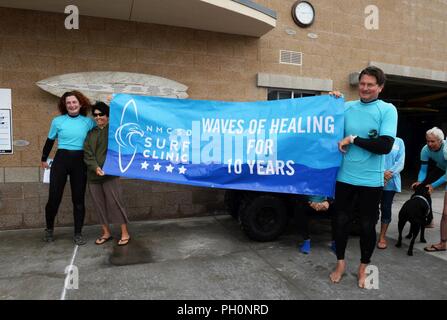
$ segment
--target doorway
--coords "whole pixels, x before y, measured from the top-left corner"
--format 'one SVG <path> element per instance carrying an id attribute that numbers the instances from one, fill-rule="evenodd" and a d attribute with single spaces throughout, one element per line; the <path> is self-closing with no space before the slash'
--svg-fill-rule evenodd
<path id="1" fill-rule="evenodd" d="M 392 103 L 398 109 L 398 125 L 397 136 L 403 139 L 405 143 L 406 152 L 405 167 L 402 173 L 402 179 L 403 187 L 407 187 L 409 183 L 416 181 L 420 163 L 420 152 L 425 143 L 425 132 L 435 126 L 440 128 L 447 136 L 447 82 L 434 81 L 397 76 L 393 76 L 387 75 L 387 82 L 380 96 L 382 100 Z"/>

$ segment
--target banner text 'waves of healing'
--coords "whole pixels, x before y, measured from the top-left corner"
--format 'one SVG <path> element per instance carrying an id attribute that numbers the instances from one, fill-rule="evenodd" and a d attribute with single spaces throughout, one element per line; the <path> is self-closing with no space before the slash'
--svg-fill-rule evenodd
<path id="1" fill-rule="evenodd" d="M 208 187 L 276 192 L 300 194 L 333 196 L 337 172 L 341 162 L 341 156 L 336 143 L 343 138 L 343 99 L 336 99 L 327 95 L 285 100 L 254 102 L 231 102 L 184 100 L 119 94 L 114 96 L 111 104 L 108 152 L 104 169 L 107 174 L 140 179 Z"/>

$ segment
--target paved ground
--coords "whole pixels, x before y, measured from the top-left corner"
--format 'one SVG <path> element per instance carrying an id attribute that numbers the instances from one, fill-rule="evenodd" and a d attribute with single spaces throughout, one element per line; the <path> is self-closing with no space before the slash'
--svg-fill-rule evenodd
<path id="1" fill-rule="evenodd" d="M 311 255 L 300 254 L 297 250 L 299 238 L 292 227 L 277 242 L 259 243 L 247 239 L 240 229 L 237 222 L 227 215 L 217 215 L 212 217 L 133 223 L 131 227 L 133 239 L 127 247 L 118 247 L 112 242 L 97 247 L 93 242 L 99 231 L 99 226 L 86 227 L 84 232 L 89 242 L 86 246 L 74 247 L 71 237 L 71 228 L 56 228 L 56 242 L 48 244 L 41 241 L 42 230 L 0 231 L 0 299 L 242 299 L 447 299 L 447 252 L 427 253 L 422 250 L 423 244 L 417 243 L 413 258 L 406 255 L 408 239 L 400 250 L 394 247 L 397 230 L 397 212 L 404 201 L 410 196 L 406 191 L 395 198 L 394 220 L 390 228 L 388 249 L 375 251 L 373 262 L 379 269 L 379 290 L 361 290 L 356 287 L 356 270 L 359 259 L 358 238 L 354 237 L 349 243 L 347 254 L 348 272 L 341 284 L 332 285 L 327 278 L 336 260 L 328 246 L 330 238 L 329 225 L 323 221 L 313 225 L 313 246 Z M 434 194 L 434 205 L 436 228 L 427 230 L 426 237 L 429 242 L 439 240 L 439 223 L 441 216 L 443 191 Z M 79 289 L 64 290 L 65 268 L 73 261 L 79 272 Z"/>

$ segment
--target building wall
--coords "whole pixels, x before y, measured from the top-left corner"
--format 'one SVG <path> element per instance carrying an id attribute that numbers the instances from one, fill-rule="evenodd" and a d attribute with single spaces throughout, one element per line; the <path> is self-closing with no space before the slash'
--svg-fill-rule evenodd
<path id="1" fill-rule="evenodd" d="M 290 13 L 294 0 L 262 0 L 256 1 L 277 12 L 277 27 L 261 38 L 224 34 L 182 28 L 80 16 L 80 30 L 65 30 L 64 24 L 65 15 L 52 13 L 0 8 L 0 88 L 12 88 L 12 94 L 14 139 L 23 139 L 31 142 L 27 147 L 14 147 L 14 155 L 0 155 L 0 229 L 40 227 L 44 224 L 44 208 L 48 194 L 48 187 L 39 182 L 42 175 L 39 168 L 41 152 L 52 118 L 57 115 L 57 98 L 39 89 L 34 82 L 53 76 L 74 72 L 99 71 L 120 71 L 144 73 L 168 78 L 187 85 L 190 98 L 235 101 L 267 100 L 267 89 L 256 87 L 256 76 L 259 72 L 334 80 L 334 88 L 344 92 L 348 98 L 355 98 L 356 92 L 348 83 L 348 73 L 361 70 L 371 61 L 375 61 L 443 71 L 447 71 L 447 4 L 444 0 L 375 0 L 312 0 L 317 16 L 314 25 L 307 29 L 301 29 L 294 24 Z M 126 204 L 129 210 L 131 220 L 199 215 L 222 209 L 223 192 L 208 189 L 131 180 L 123 180 Z M 379 30 L 368 30 L 364 27 L 365 7 L 374 3 L 380 10 Z M 278 64 L 280 49 L 303 52 L 303 66 Z M 72 224 L 69 190 L 66 190 L 58 219 L 59 224 Z M 87 223 L 95 223 L 89 197 L 87 197 Z M 308 32 L 317 33 L 318 39 L 309 39 Z M 286 34 L 287 29 L 295 30 L 296 34 Z"/>

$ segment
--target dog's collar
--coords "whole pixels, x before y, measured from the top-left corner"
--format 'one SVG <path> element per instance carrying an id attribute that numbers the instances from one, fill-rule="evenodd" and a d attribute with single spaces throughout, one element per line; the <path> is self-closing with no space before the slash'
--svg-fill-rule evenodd
<path id="1" fill-rule="evenodd" d="M 424 201 L 427 205 L 427 211 L 426 216 L 428 216 L 430 212 L 430 205 L 427 199 L 421 195 L 415 195 L 411 198 L 419 198 L 423 200 L 424 200 Z"/>

